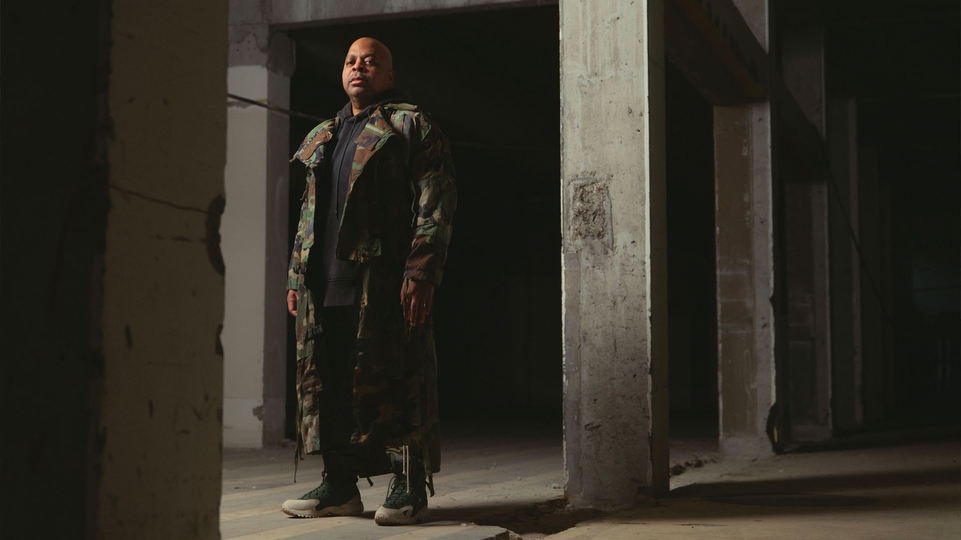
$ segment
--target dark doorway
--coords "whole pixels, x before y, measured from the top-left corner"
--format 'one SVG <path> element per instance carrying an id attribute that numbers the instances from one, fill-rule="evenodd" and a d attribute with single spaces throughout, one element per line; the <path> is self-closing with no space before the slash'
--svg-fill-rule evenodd
<path id="1" fill-rule="evenodd" d="M 715 214 L 713 142 L 713 108 L 673 64 L 666 63 L 666 140 L 668 247 L 669 385 L 672 464 L 693 459 L 695 454 L 716 450 L 718 437 L 717 341 L 715 234 Z"/>
<path id="2" fill-rule="evenodd" d="M 450 140 L 457 173 L 459 201 L 444 282 L 438 291 L 435 326 L 439 363 L 439 387 L 442 421 L 481 415 L 498 419 L 535 415 L 554 425 L 560 435 L 561 385 L 560 212 L 558 14 L 556 5 L 344 24 L 290 31 L 296 44 L 297 67 L 291 81 L 291 109 L 328 119 L 347 102 L 340 83 L 341 64 L 351 42 L 362 35 L 377 38 L 392 48 L 397 86 L 438 123 Z M 295 231 L 304 179 L 303 167 L 297 162 L 291 168 L 290 239 Z M 315 123 L 292 117 L 290 142 L 292 152 Z M 293 400 L 288 403 L 288 437 L 292 435 Z M 293 397 L 293 377 L 290 373 L 288 399 Z"/>
<path id="3" fill-rule="evenodd" d="M 849 0 L 839 3 L 827 19 L 829 97 L 849 100 L 856 114 L 857 199 L 846 202 L 848 223 L 842 225 L 844 236 L 832 240 L 853 248 L 858 271 L 861 318 L 860 371 L 862 422 L 845 425 L 835 421 L 835 432 L 915 429 L 920 426 L 957 423 L 961 408 L 961 267 L 957 261 L 961 246 L 961 111 L 959 69 L 961 62 L 961 19 L 957 2 L 939 1 L 916 3 L 905 0 L 867 3 Z M 834 356 L 832 362 L 845 368 L 850 362 L 846 357 Z M 834 380 L 835 399 L 848 388 L 837 386 L 839 377 Z M 841 417 L 835 404 L 835 419 Z"/>

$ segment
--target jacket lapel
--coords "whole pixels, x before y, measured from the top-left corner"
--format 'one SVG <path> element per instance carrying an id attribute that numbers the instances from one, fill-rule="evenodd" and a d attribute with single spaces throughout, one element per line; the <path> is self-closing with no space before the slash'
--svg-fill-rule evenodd
<path id="1" fill-rule="evenodd" d="M 353 161 L 348 190 L 348 198 L 355 182 L 361 175 L 367 165 L 373 157 L 394 134 L 393 130 L 385 117 L 385 113 L 381 107 L 377 106 L 372 112 L 366 125 L 356 141 L 357 146 Z"/>
<path id="2" fill-rule="evenodd" d="M 325 151 L 324 145 L 331 140 L 336 132 L 339 125 L 339 118 L 336 117 L 319 125 L 306 138 L 291 160 L 298 159 L 307 166 L 313 168 L 324 159 Z"/>

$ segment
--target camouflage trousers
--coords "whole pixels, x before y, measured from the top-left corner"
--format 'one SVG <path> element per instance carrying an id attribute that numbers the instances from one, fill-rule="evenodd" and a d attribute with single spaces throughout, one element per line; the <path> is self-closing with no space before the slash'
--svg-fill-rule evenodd
<path id="1" fill-rule="evenodd" d="M 390 464 L 386 454 L 388 445 L 410 456 L 422 455 L 431 472 L 439 471 L 440 453 L 436 400 L 436 360 L 430 323 L 406 329 L 395 298 L 400 285 L 368 278 L 373 270 L 367 270 L 359 308 L 325 308 L 314 303 L 312 291 L 301 284 L 297 310 L 297 337 L 298 459 L 305 453 L 317 454 L 334 452 L 343 456 L 359 473 L 369 476 L 390 472 Z"/>
<path id="2" fill-rule="evenodd" d="M 323 359 L 319 364 L 315 364 L 316 376 L 321 384 L 312 392 L 316 395 L 307 397 L 307 402 L 316 403 L 323 414 L 318 411 L 305 411 L 318 416 L 316 438 L 319 443 L 311 453 L 318 453 L 323 455 L 326 470 L 347 472 L 366 477 L 386 473 L 389 469 L 388 455 L 384 446 L 365 444 L 352 444 L 351 437 L 354 429 L 353 414 L 353 393 L 358 311 L 356 306 L 339 306 L 335 307 L 319 307 L 314 315 L 324 332 L 311 337 L 312 360 Z"/>
<path id="3" fill-rule="evenodd" d="M 374 448 L 369 445 L 351 444 L 351 436 L 353 428 L 352 414 L 353 367 L 358 320 L 356 307 L 350 306 L 322 307 L 319 312 L 325 338 L 323 344 L 315 343 L 313 347 L 323 346 L 326 350 L 327 367 L 322 390 L 319 394 L 321 407 L 331 413 L 323 415 L 320 425 L 320 452 L 323 456 L 326 471 L 353 474 L 363 477 L 379 475 L 389 467 L 387 459 L 398 462 L 409 459 L 422 464 L 426 448 L 414 442 L 405 448 L 397 444 Z"/>

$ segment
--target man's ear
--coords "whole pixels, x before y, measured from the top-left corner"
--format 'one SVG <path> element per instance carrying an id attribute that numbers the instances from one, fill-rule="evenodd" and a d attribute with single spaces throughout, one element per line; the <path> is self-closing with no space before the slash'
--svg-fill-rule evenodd
<path id="1" fill-rule="evenodd" d="M 391 69 L 389 72 L 389 80 L 391 84 L 391 86 L 393 86 L 394 80 L 394 71 Z"/>

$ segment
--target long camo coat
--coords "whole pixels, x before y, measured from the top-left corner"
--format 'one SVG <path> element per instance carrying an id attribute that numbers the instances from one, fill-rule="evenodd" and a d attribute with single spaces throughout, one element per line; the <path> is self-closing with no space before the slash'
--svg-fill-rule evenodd
<path id="1" fill-rule="evenodd" d="M 351 444 L 373 446 L 416 444 L 424 448 L 430 473 L 440 469 L 436 380 L 436 361 L 431 320 L 412 328 L 405 322 L 398 296 L 409 279 L 440 285 L 456 203 L 456 183 L 448 142 L 438 128 L 414 106 L 401 103 L 375 106 L 357 142 L 336 249 L 337 258 L 360 262 L 362 282 L 353 394 L 354 423 Z M 313 128 L 293 157 L 306 165 L 307 182 L 288 275 L 288 288 L 298 291 L 296 327 L 297 348 L 298 454 L 320 452 L 322 407 L 318 394 L 322 389 L 322 374 L 326 372 L 326 348 L 318 345 L 324 338 L 317 314 L 319 308 L 304 282 L 315 237 L 315 214 L 318 189 L 327 189 L 330 178 L 329 158 L 339 121 L 336 117 Z M 369 476 L 389 471 L 371 470 Z"/>

